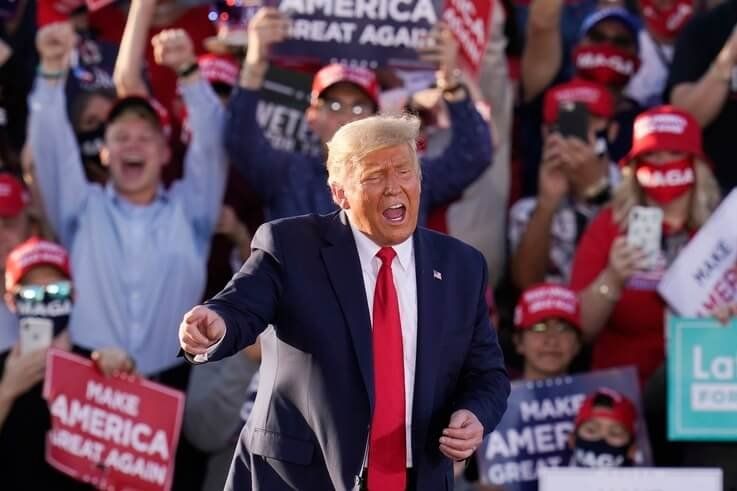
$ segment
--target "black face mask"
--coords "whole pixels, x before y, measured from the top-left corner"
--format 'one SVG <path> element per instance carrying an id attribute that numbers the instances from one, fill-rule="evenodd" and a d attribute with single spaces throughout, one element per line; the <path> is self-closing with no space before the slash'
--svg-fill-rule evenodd
<path id="1" fill-rule="evenodd" d="M 54 336 L 59 335 L 68 325 L 73 303 L 71 289 L 67 281 L 60 284 L 59 292 L 53 294 L 49 293 L 48 289 L 44 292 L 44 287 L 31 286 L 23 289 L 15 295 L 15 302 L 16 312 L 19 320 L 28 319 L 45 320 L 50 321 L 53 325 L 53 332 Z"/>
<path id="2" fill-rule="evenodd" d="M 574 449 L 572 457 L 572 465 L 576 467 L 598 468 L 613 467 L 628 467 L 632 465 L 631 460 L 626 456 L 631 443 L 618 447 L 612 446 L 603 439 L 591 441 L 576 436 Z"/>
<path id="3" fill-rule="evenodd" d="M 83 162 L 94 162 L 101 166 L 100 157 L 100 151 L 102 148 L 104 141 L 105 125 L 101 124 L 96 128 L 90 131 L 80 132 L 76 134 L 81 156 Z"/>

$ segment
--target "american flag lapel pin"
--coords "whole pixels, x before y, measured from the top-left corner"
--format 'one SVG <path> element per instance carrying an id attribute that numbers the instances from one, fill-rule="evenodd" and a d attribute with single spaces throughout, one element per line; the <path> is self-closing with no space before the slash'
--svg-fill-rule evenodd
<path id="1" fill-rule="evenodd" d="M 442 280 L 442 275 L 439 271 L 435 270 L 433 270 L 433 277 L 438 280 Z"/>

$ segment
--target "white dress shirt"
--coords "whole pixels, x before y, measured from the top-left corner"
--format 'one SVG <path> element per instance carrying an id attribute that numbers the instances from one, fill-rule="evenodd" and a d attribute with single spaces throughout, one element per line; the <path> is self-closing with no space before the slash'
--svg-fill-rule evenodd
<path id="1" fill-rule="evenodd" d="M 412 458 L 411 435 L 417 336 L 417 292 L 415 260 L 412 236 L 403 242 L 393 247 L 397 254 L 392 263 L 392 273 L 398 299 L 402 336 L 404 368 L 405 405 L 406 439 L 407 467 L 412 467 Z M 362 271 L 371 323 L 373 327 L 373 314 L 374 292 L 381 261 L 376 255 L 381 247 L 375 243 L 364 234 L 351 227 L 356 244 Z"/>

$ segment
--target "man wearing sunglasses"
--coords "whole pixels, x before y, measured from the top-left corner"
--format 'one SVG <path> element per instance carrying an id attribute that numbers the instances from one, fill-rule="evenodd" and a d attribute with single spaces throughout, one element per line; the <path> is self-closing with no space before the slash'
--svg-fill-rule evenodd
<path id="1" fill-rule="evenodd" d="M 260 195 L 267 220 L 310 213 L 327 213 L 337 209 L 328 189 L 324 155 L 316 157 L 274 149 L 267 141 L 257 123 L 257 109 L 259 94 L 268 66 L 269 47 L 287 38 L 288 18 L 274 8 L 262 7 L 249 23 L 248 49 L 239 84 L 230 101 L 226 126 L 226 146 L 232 162 Z M 452 132 L 451 142 L 438 158 L 422 158 L 423 190 L 419 221 L 424 225 L 430 208 L 451 202 L 491 164 L 490 132 L 488 126 L 474 107 L 460 78 L 457 66 L 458 46 L 449 29 L 441 29 L 435 34 L 433 46 L 422 52 L 424 59 L 438 64 L 437 83 L 449 108 Z M 311 95 L 311 104 L 305 114 L 310 128 L 325 145 L 339 128 L 347 123 L 375 114 L 379 108 L 379 86 L 373 71 L 333 63 L 321 69 L 314 78 Z"/>
<path id="2" fill-rule="evenodd" d="M 16 335 L 20 339 L 9 349 L 3 349 L 0 355 L 0 460 L 3 464 L 3 489 L 66 489 L 71 481 L 47 465 L 44 460 L 45 433 L 49 428 L 48 408 L 41 395 L 47 349 L 51 346 L 69 350 L 70 345 L 66 331 L 73 301 L 69 256 L 61 246 L 34 237 L 24 242 L 11 251 L 5 263 L 5 304 L 15 317 Z"/>

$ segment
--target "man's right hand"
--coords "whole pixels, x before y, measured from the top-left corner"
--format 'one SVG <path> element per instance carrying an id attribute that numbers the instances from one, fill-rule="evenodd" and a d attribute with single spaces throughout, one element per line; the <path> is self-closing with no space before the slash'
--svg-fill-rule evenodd
<path id="1" fill-rule="evenodd" d="M 185 315 L 179 329 L 179 335 L 180 345 L 183 350 L 191 355 L 198 355 L 205 354 L 211 346 L 217 343 L 224 336 L 226 328 L 224 320 L 216 313 L 204 306 L 196 306 Z"/>
<path id="2" fill-rule="evenodd" d="M 75 46 L 76 42 L 76 35 L 70 22 L 56 22 L 42 27 L 38 32 L 36 38 L 36 44 L 40 59 L 41 69 L 47 73 L 54 73 L 66 70 L 69 66 L 71 53 Z"/>
<path id="3" fill-rule="evenodd" d="M 286 39 L 288 35 L 290 21 L 287 16 L 273 7 L 262 7 L 249 22 L 248 31 L 248 44 L 247 55 L 245 61 L 245 65 L 256 65 L 265 64 L 268 60 L 269 49 L 273 45 Z"/>

